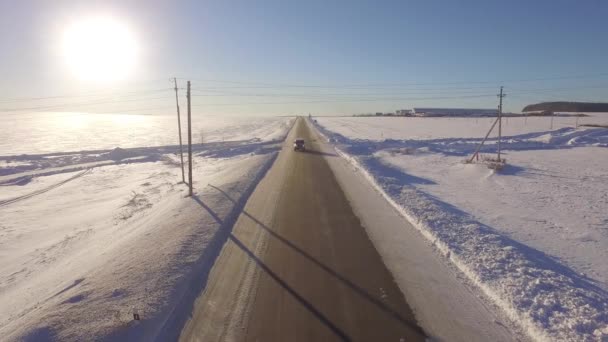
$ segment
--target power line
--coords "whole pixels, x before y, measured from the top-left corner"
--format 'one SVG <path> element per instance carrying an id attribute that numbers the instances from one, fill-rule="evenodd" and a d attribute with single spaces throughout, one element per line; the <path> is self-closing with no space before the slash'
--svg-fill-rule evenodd
<path id="1" fill-rule="evenodd" d="M 571 90 L 594 89 L 608 89 L 608 85 L 591 85 L 589 86 L 570 87 L 548 88 L 535 88 L 531 89 L 509 88 L 515 90 L 515 91 L 511 93 L 523 93 L 530 92 L 534 93 L 545 92 L 549 92 L 567 90 Z"/>
<path id="2" fill-rule="evenodd" d="M 573 97 L 569 95 L 552 94 L 540 93 L 536 94 L 532 93 L 526 94 L 511 94 L 512 97 L 523 99 L 527 99 L 528 101 L 541 102 L 556 102 L 554 101 L 563 102 L 563 101 L 570 102 L 601 102 L 597 101 L 588 99 L 582 99 L 578 97 Z"/>
<path id="3" fill-rule="evenodd" d="M 93 105 L 108 104 L 129 102 L 146 101 L 173 98 L 170 96 L 162 96 L 158 97 L 132 98 L 106 99 L 99 101 L 94 102 L 86 101 L 88 102 L 70 103 L 58 104 L 43 106 L 26 107 L 8 108 L 4 108 L 0 109 L 0 112 L 5 112 L 31 111 L 42 110 L 65 109 L 69 109 L 75 107 L 84 107 Z"/>
<path id="4" fill-rule="evenodd" d="M 142 87 L 151 87 L 153 83 L 164 82 L 170 82 L 174 79 L 165 78 L 167 79 L 156 79 L 148 80 L 130 81 L 119 87 L 115 86 L 111 87 L 106 87 L 94 90 L 78 92 L 76 93 L 31 97 L 21 97 L 0 99 L 0 103 L 4 102 L 25 101 L 45 100 L 49 99 L 62 98 L 81 97 L 98 96 L 111 95 L 117 93 L 123 94 L 127 93 L 131 93 L 153 91 L 157 91 L 172 90 L 172 88 L 164 88 L 159 89 L 155 87 L 155 89 L 143 89 L 136 91 L 124 92 L 125 87 L 134 88 L 133 85 L 138 84 Z"/>
<path id="5" fill-rule="evenodd" d="M 14 98 L 4 99 L 0 100 L 0 103 L 7 103 L 24 102 L 37 101 L 52 100 L 61 99 L 80 98 L 84 98 L 102 96 L 122 95 L 129 94 L 143 94 L 156 93 L 171 90 L 171 88 L 161 88 L 163 89 L 158 89 L 139 91 L 126 92 L 98 93 L 74 95 L 64 95 L 41 97 L 28 97 Z"/>
<path id="6" fill-rule="evenodd" d="M 193 88 L 199 91 L 227 92 L 231 89 L 262 89 L 294 91 L 301 91 L 296 89 L 292 90 L 279 87 L 222 87 L 214 86 L 208 85 L 210 86 L 205 86 Z M 486 90 L 495 89 L 495 86 L 468 86 L 464 87 L 460 86 L 454 87 L 443 87 L 439 88 L 435 87 L 413 88 L 407 90 L 422 91 L 439 91 L 462 90 Z M 355 87 L 355 88 L 346 86 L 344 87 L 340 87 L 336 86 L 328 89 L 335 90 L 343 89 L 346 90 L 376 90 L 389 89 L 392 91 L 397 91 L 394 89 L 400 89 L 398 88 L 391 87 L 385 88 L 371 88 Z M 324 89 L 322 88 L 316 91 L 324 91 Z M 315 91 L 314 89 L 310 89 L 310 91 Z"/>
<path id="7" fill-rule="evenodd" d="M 420 86 L 455 85 L 487 84 L 506 83 L 519 83 L 541 81 L 572 79 L 602 78 L 608 75 L 608 73 L 599 73 L 595 74 L 564 75 L 538 78 L 503 80 L 487 81 L 424 82 L 396 83 L 357 83 L 337 85 L 309 84 L 272 83 L 268 82 L 250 82 L 226 80 L 199 79 L 195 80 L 204 83 L 215 83 L 235 85 L 238 86 L 216 86 L 200 88 L 193 88 L 193 90 L 214 91 L 219 91 L 222 89 L 259 89 L 292 88 L 341 89 L 392 89 L 401 87 Z M 121 92 L 119 88 L 114 87 L 93 91 L 70 94 L 65 94 L 49 96 L 12 98 L 0 99 L 0 103 L 10 103 L 26 101 L 38 101 L 59 99 L 104 96 L 112 95 L 118 92 L 122 94 L 157 92 L 174 90 L 171 88 L 161 88 L 128 92 Z M 473 87 L 469 86 L 464 87 L 458 86 L 457 87 L 429 88 L 418 88 L 413 90 L 428 90 L 430 91 L 487 89 L 494 88 L 494 86 L 477 86 Z M 172 79 L 163 79 L 147 80 L 132 82 L 129 84 L 138 83 L 155 83 L 161 81 L 172 81 Z M 584 88 L 604 88 L 607 86 L 587 86 Z M 574 87 L 571 89 L 580 89 L 584 87 Z M 570 88 L 559 88 L 565 90 Z"/>
<path id="8" fill-rule="evenodd" d="M 7 117 L 13 117 L 17 116 L 21 117 L 32 114 L 35 115 L 52 115 L 53 118 L 60 117 L 67 117 L 85 115 L 91 114 L 100 115 L 107 115 L 133 113 L 128 115 L 155 115 L 143 112 L 150 111 L 168 111 L 175 108 L 172 106 L 156 106 L 154 107 L 132 108 L 119 109 L 95 110 L 88 110 L 85 112 L 81 111 L 65 110 L 52 111 L 40 112 L 18 113 L 10 113 L 4 114 L 0 116 L 0 120 Z"/>
<path id="9" fill-rule="evenodd" d="M 496 94 L 486 94 L 482 95 L 458 96 L 429 97 L 417 98 L 404 98 L 400 97 L 396 98 L 383 98 L 361 99 L 342 99 L 330 100 L 308 101 L 286 102 L 268 102 L 246 103 L 227 103 L 205 104 L 196 106 L 196 107 L 209 106 L 237 106 L 246 105 L 250 106 L 257 105 L 269 105 L 292 104 L 302 104 L 325 103 L 354 102 L 359 102 L 392 101 L 404 101 L 427 100 L 452 99 L 480 98 L 487 97 L 494 97 Z"/>
<path id="10" fill-rule="evenodd" d="M 262 97 L 307 98 L 342 98 L 352 96 L 360 97 L 361 96 L 377 96 L 412 95 L 446 95 L 451 94 L 456 95 L 479 94 L 479 91 L 433 92 L 399 92 L 365 93 L 280 93 L 248 93 L 226 92 L 215 92 L 207 90 L 193 90 L 199 94 L 194 94 L 191 96 L 208 97 Z M 547 93 L 566 90 L 593 89 L 601 89 L 608 88 L 608 86 L 589 86 L 591 87 L 567 88 L 530 89 L 523 91 L 515 91 L 514 94 L 529 93 Z"/>
<path id="11" fill-rule="evenodd" d="M 192 96 L 201 97 L 249 97 L 272 98 L 284 98 L 288 101 L 240 103 L 235 102 L 227 103 L 209 103 L 201 106 L 243 106 L 297 104 L 334 103 L 359 102 L 398 101 L 438 100 L 451 99 L 471 99 L 489 97 L 494 95 L 480 94 L 481 90 L 494 88 L 489 86 L 469 86 L 473 84 L 496 83 L 494 81 L 439 82 L 429 83 L 371 84 L 355 84 L 340 86 L 336 85 L 292 84 L 276 84 L 264 82 L 250 82 L 207 80 L 213 82 L 242 85 L 249 86 L 229 87 L 209 87 L 193 88 Z M 168 99 L 172 96 L 147 96 L 180 89 L 176 88 L 160 88 L 117 93 L 92 92 L 69 95 L 61 95 L 42 97 L 26 97 L 0 100 L 0 103 L 15 103 L 35 101 L 58 101 L 62 99 L 85 98 L 90 100 L 70 103 L 50 103 L 45 105 L 29 106 L 20 106 L 0 109 L 4 113 L 29 111 L 72 110 L 76 108 L 107 104 L 119 104 L 129 102 L 151 101 Z M 608 85 L 595 85 L 576 87 L 539 88 L 528 89 L 524 88 L 511 88 L 514 95 L 525 94 L 553 93 L 558 91 L 588 89 L 607 89 Z M 528 82 L 532 81 L 597 77 L 607 76 L 608 72 L 592 75 L 573 75 L 505 81 L 506 82 Z M 273 89 L 282 87 L 280 92 L 264 92 L 231 91 L 225 89 Z M 412 86 L 426 86 L 397 92 L 395 87 Z M 373 87 L 365 92 L 351 92 L 348 90 L 364 89 L 361 87 Z M 439 85 L 451 85 L 467 85 L 468 86 L 438 87 L 428 87 Z M 317 91 L 300 91 L 301 88 L 317 88 Z M 323 91 L 327 89 L 339 90 L 329 93 Z M 433 95 L 425 97 L 411 97 L 414 95 Z M 384 89 L 392 89 L 389 91 L 381 91 Z M 290 92 L 290 87 L 295 87 Z"/>
<path id="12" fill-rule="evenodd" d="M 206 90 L 194 90 L 199 93 L 192 96 L 221 97 L 219 96 L 236 97 L 333 97 L 356 96 L 384 96 L 407 95 L 438 95 L 444 93 L 461 95 L 474 94 L 479 94 L 479 91 L 468 91 L 446 92 L 391 92 L 345 93 L 255 93 L 217 92 Z M 212 92 L 209 94 L 206 92 Z"/>
<path id="13" fill-rule="evenodd" d="M 269 83 L 267 82 L 250 82 L 227 80 L 197 79 L 192 80 L 204 83 L 219 83 L 239 85 L 247 85 L 246 88 L 269 87 L 296 88 L 349 88 L 353 87 L 360 88 L 387 87 L 419 86 L 422 85 L 447 85 L 470 84 L 486 84 L 509 83 L 520 83 L 557 80 L 599 78 L 608 76 L 608 73 L 598 73 L 594 74 L 564 75 L 538 78 L 504 80 L 466 81 L 444 82 L 423 82 L 401 83 L 384 83 L 352 84 L 332 85 L 310 84 Z"/>

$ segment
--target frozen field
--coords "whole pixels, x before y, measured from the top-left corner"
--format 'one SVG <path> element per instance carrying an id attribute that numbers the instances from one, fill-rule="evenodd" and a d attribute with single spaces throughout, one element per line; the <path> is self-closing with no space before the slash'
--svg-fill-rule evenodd
<path id="1" fill-rule="evenodd" d="M 187 187 L 182 183 L 176 144 L 177 128 L 174 117 L 107 115 L 66 120 L 64 115 L 36 114 L 24 120 L 35 128 L 30 136 L 11 120 L 0 144 L 0 333 L 3 340 L 87 340 L 92 336 L 114 340 L 173 340 L 179 332 L 175 330 L 190 312 L 189 307 L 205 283 L 208 271 L 223 242 L 236 214 L 274 159 L 293 119 L 286 118 L 256 119 L 234 118 L 229 119 L 207 118 L 197 121 L 197 127 L 204 127 L 205 144 L 194 146 L 194 198 L 187 197 Z M 133 321 L 137 312 L 143 321 Z M 226 195 L 240 200 L 235 204 Z"/>
<path id="2" fill-rule="evenodd" d="M 543 340 L 602 340 L 608 338 L 608 233 L 608 129 L 575 129 L 575 118 L 556 118 L 551 129 L 550 118 L 510 118 L 504 121 L 503 132 L 506 137 L 503 146 L 508 165 L 502 172 L 495 173 L 484 165 L 464 164 L 463 160 L 472 153 L 491 125 L 492 118 L 316 118 L 322 131 L 356 167 L 367 175 L 396 207 L 404 213 L 442 254 L 462 271 L 498 305 L 525 328 L 533 338 Z M 489 154 L 496 150 L 495 140 L 491 140 L 482 152 Z M 600 117 L 584 119 L 591 121 L 608 121 Z"/>
<path id="3" fill-rule="evenodd" d="M 333 118 L 322 117 L 316 119 L 334 132 L 349 138 L 381 141 L 386 139 L 407 140 L 423 140 L 457 138 L 482 138 L 487 132 L 495 118 L 449 118 L 445 117 L 433 118 L 424 118 L 412 117 L 408 118 L 372 117 L 337 117 Z M 508 136 L 547 131 L 576 126 L 577 120 L 579 125 L 588 124 L 608 124 L 608 113 L 591 117 L 565 117 L 544 118 L 536 117 L 521 118 L 513 117 L 505 117 L 503 121 L 503 135 Z"/>
<path id="4" fill-rule="evenodd" d="M 13 155 L 112 149 L 116 147 L 127 148 L 177 145 L 177 115 L 140 115 L 118 114 L 60 113 L 33 113 L 16 115 L 8 114 L 0 117 L 3 133 L 0 137 L 0 156 Z M 257 138 L 267 140 L 281 137 L 286 119 L 274 117 L 224 117 L 192 115 L 192 135 L 193 143 L 201 143 L 201 134 L 205 142 L 237 141 Z M 182 114 L 183 141 L 187 143 L 186 128 L 186 115 Z"/>

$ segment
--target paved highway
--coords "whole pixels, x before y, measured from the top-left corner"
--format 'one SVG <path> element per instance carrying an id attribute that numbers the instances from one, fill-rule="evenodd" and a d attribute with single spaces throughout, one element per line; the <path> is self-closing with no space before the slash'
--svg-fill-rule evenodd
<path id="1" fill-rule="evenodd" d="M 316 143 L 305 120 L 298 119 L 275 163 L 253 193 L 237 221 L 210 274 L 206 289 L 196 301 L 192 318 L 187 323 L 180 337 L 181 341 L 423 341 L 426 335 L 417 325 L 411 310 L 351 207 L 319 147 Z M 294 152 L 290 144 L 296 136 L 307 140 L 308 152 Z"/>

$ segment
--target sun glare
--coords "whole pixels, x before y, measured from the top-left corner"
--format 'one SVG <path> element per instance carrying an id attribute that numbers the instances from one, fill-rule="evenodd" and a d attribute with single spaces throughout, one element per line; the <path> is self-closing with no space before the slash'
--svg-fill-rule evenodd
<path id="1" fill-rule="evenodd" d="M 82 80 L 100 82 L 104 82 L 124 79 L 132 72 L 136 62 L 137 52 L 136 39 L 127 25 L 113 18 L 103 17 L 92 17 L 75 22 L 65 30 L 63 38 L 63 49 L 67 64 L 76 77 Z"/>

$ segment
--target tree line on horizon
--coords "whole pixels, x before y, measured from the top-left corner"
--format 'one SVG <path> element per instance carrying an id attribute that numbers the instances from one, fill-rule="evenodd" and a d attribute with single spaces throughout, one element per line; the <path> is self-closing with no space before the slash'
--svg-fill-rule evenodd
<path id="1" fill-rule="evenodd" d="M 545 111 L 550 112 L 608 112 L 608 103 L 600 103 L 578 102 L 574 102 L 560 101 L 558 102 L 544 102 L 525 106 L 522 111 L 525 112 L 541 112 Z"/>

